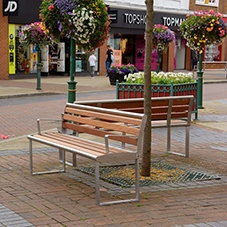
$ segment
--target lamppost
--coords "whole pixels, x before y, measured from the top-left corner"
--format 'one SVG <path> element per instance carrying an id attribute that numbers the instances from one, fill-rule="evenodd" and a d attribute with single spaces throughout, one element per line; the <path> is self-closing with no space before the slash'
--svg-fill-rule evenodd
<path id="1" fill-rule="evenodd" d="M 203 52 L 199 54 L 199 68 L 197 72 L 198 84 L 198 98 L 197 96 L 198 100 L 197 98 L 198 102 L 198 107 L 199 109 L 203 109 L 204 108 L 203 105 L 203 75 L 202 64 L 203 56 Z"/>
<path id="2" fill-rule="evenodd" d="M 37 62 L 38 60 L 37 67 L 37 86 L 36 90 L 41 90 L 41 51 L 39 45 L 36 45 L 37 55 Z"/>
<path id="3" fill-rule="evenodd" d="M 69 103 L 73 103 L 76 99 L 76 86 L 77 82 L 74 80 L 75 76 L 75 42 L 73 38 L 71 36 L 70 41 L 70 81 L 66 82 L 68 83 L 68 101 Z"/>

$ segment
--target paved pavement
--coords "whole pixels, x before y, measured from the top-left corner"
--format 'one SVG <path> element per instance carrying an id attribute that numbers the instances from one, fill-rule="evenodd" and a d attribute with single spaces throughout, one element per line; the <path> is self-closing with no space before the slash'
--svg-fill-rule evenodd
<path id="1" fill-rule="evenodd" d="M 166 140 L 166 133 L 164 129 L 152 130 L 152 161 L 166 162 L 175 166 L 197 171 L 212 175 L 219 176 L 219 180 L 191 182 L 154 186 L 141 187 L 140 202 L 100 207 L 95 206 L 95 195 L 94 178 L 81 172 L 72 167 L 67 167 L 67 172 L 63 174 L 57 174 L 37 176 L 30 176 L 29 171 L 28 142 L 25 136 L 36 131 L 35 118 L 58 118 L 64 107 L 67 97 L 67 85 L 68 77 L 42 77 L 41 86 L 43 91 L 36 91 L 36 79 L 27 79 L 0 81 L 0 134 L 15 136 L 7 139 L 0 139 L 0 226 L 35 226 L 39 227 L 54 226 L 149 226 L 186 226 L 190 227 L 201 226 L 227 226 L 227 126 L 227 90 L 225 86 L 226 78 L 225 71 L 205 71 L 204 78 L 204 109 L 199 111 L 199 120 L 192 123 L 190 134 L 190 158 L 185 158 L 172 155 L 165 156 Z M 77 77 L 77 100 L 115 98 L 115 87 L 110 85 L 107 78 L 97 76 L 94 80 L 89 77 Z M 57 165 L 57 154 L 55 149 L 41 146 L 37 144 L 34 148 L 35 152 L 35 163 L 42 169 Z M 122 188 L 106 182 L 101 182 L 101 199 L 106 200 L 121 197 L 128 198 L 132 196 L 133 189 Z M 184 148 L 184 131 L 177 129 L 172 131 L 172 149 L 181 152 Z M 52 101 L 45 100 L 41 98 L 50 93 L 58 93 L 66 95 Z M 79 158 L 79 166 L 94 165 L 85 159 Z M 11 97 L 20 96 L 26 101 L 19 103 L 13 103 Z M 37 95 L 41 99 L 33 103 L 26 100 L 32 95 Z M 51 124 L 42 129 L 51 130 L 56 126 Z M 92 92 L 92 97 L 87 93 Z M 48 159 L 48 166 L 45 164 Z"/>

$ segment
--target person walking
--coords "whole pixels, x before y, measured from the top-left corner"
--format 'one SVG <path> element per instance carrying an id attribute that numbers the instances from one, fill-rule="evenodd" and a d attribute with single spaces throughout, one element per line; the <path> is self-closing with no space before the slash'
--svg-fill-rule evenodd
<path id="1" fill-rule="evenodd" d="M 90 64 L 91 76 L 94 80 L 95 76 L 94 78 L 95 69 L 95 64 L 97 59 L 96 58 L 94 54 L 94 51 L 92 51 L 88 61 L 89 61 Z"/>
<path id="2" fill-rule="evenodd" d="M 110 45 L 107 45 L 106 60 L 106 66 L 107 76 L 105 77 L 108 77 L 109 76 L 108 71 L 108 70 L 111 66 L 112 62 L 111 57 L 112 54 L 113 56 L 113 51 L 114 50 L 110 49 Z"/>

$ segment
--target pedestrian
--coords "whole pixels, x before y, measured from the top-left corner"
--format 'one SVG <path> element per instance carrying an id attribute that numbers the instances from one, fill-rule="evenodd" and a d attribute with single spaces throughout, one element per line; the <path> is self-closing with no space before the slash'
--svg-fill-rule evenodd
<path id="1" fill-rule="evenodd" d="M 105 77 L 108 77 L 109 76 L 108 71 L 108 70 L 111 66 L 112 62 L 111 57 L 112 54 L 113 56 L 113 51 L 110 47 L 110 45 L 107 45 L 106 60 L 106 66 L 107 76 Z"/>
<path id="2" fill-rule="evenodd" d="M 95 64 L 97 59 L 96 58 L 94 54 L 94 51 L 92 51 L 88 61 L 89 61 L 90 64 L 91 76 L 94 80 L 95 76 L 94 78 L 95 69 Z"/>

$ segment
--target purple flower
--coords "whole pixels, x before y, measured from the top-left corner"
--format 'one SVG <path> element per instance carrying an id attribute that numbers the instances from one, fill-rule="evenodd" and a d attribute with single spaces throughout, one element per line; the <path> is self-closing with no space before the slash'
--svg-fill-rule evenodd
<path id="1" fill-rule="evenodd" d="M 60 32 L 62 28 L 62 24 L 60 24 L 59 26 L 59 30 Z"/>
<path id="2" fill-rule="evenodd" d="M 58 9 L 63 12 L 67 12 L 71 11 L 76 8 L 77 4 L 78 1 L 76 0 L 55 0 L 55 4 Z"/>

